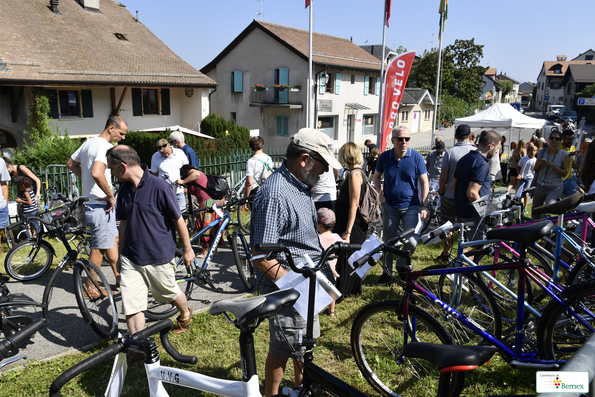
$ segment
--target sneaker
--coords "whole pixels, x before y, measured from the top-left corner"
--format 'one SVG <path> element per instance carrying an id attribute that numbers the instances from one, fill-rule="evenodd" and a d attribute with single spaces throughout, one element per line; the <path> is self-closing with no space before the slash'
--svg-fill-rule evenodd
<path id="1" fill-rule="evenodd" d="M 384 286 L 388 284 L 392 281 L 392 277 L 389 275 L 385 273 L 383 273 L 378 280 L 377 285 L 382 286 Z"/>
<path id="2" fill-rule="evenodd" d="M 186 320 L 182 320 L 179 315 L 176 320 L 177 321 L 177 325 L 176 329 L 174 329 L 173 333 L 176 334 L 181 334 L 187 331 L 189 328 L 191 317 L 193 312 L 191 308 L 189 308 L 189 316 Z"/>

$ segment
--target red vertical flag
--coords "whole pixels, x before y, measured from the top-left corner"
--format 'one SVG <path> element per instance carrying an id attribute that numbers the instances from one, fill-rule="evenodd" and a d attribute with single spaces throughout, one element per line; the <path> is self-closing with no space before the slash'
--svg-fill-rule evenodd
<path id="1" fill-rule="evenodd" d="M 309 8 L 308 7 L 310 4 L 310 0 L 305 0 L 305 8 Z"/>
<path id="2" fill-rule="evenodd" d="M 385 22 L 387 27 L 389 27 L 389 23 L 391 12 L 391 8 L 392 0 L 386 0 L 385 7 Z M 307 4 L 309 1 L 310 0 L 306 0 Z"/>
<path id="3" fill-rule="evenodd" d="M 415 52 L 407 52 L 392 60 L 388 66 L 385 76 L 384 83 L 383 114 L 383 119 L 381 123 L 381 152 L 385 152 L 388 141 L 391 139 L 392 130 L 398 118 L 400 104 L 402 97 L 415 56 Z"/>

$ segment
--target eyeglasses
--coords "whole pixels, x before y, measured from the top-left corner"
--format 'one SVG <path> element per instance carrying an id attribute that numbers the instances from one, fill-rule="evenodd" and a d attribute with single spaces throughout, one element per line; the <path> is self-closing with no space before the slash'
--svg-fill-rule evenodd
<path id="1" fill-rule="evenodd" d="M 160 150 L 167 147 L 168 145 L 168 143 L 166 143 L 160 146 L 157 146 L 157 150 Z"/>
<path id="2" fill-rule="evenodd" d="M 319 162 L 324 165 L 328 166 L 328 162 L 327 162 L 323 159 L 313 155 L 314 154 L 310 154 L 310 157 L 315 160 Z"/>
<path id="3" fill-rule="evenodd" d="M 562 139 L 559 137 L 551 137 L 550 135 L 549 140 L 555 141 L 559 141 Z"/>
<path id="4" fill-rule="evenodd" d="M 404 142 L 402 141 L 408 142 L 410 141 L 410 137 L 392 137 L 395 139 L 399 142 Z"/>
<path id="5" fill-rule="evenodd" d="M 113 153 L 113 151 L 115 148 L 115 147 L 110 149 L 105 153 L 110 156 L 114 159 L 118 161 L 123 164 L 125 164 L 127 163 L 118 156 Z"/>

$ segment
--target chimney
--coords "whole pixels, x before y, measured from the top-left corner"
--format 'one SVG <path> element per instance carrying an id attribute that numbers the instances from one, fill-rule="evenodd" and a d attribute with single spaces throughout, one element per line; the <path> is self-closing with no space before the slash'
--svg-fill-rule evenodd
<path id="1" fill-rule="evenodd" d="M 567 60 L 567 56 L 565 55 L 558 55 L 557 57 L 557 61 L 565 61 Z"/>
<path id="2" fill-rule="evenodd" d="M 81 6 L 87 10 L 92 11 L 99 11 L 100 7 L 99 4 L 99 0 L 78 0 L 78 1 Z"/>
<path id="3" fill-rule="evenodd" d="M 59 14 L 58 6 L 59 2 L 59 0 L 50 0 L 50 6 L 49 6 L 51 11 L 55 14 Z"/>

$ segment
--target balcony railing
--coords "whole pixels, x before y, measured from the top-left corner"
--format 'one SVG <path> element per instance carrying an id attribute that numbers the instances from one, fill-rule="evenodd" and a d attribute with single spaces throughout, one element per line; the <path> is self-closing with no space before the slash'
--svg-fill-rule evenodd
<path id="1" fill-rule="evenodd" d="M 250 93 L 250 106 L 257 107 L 277 107 L 298 108 L 302 108 L 302 100 L 305 100 L 305 92 L 301 90 L 283 89 L 276 89 L 273 87 L 269 87 L 267 91 L 254 89 L 253 87 Z"/>

